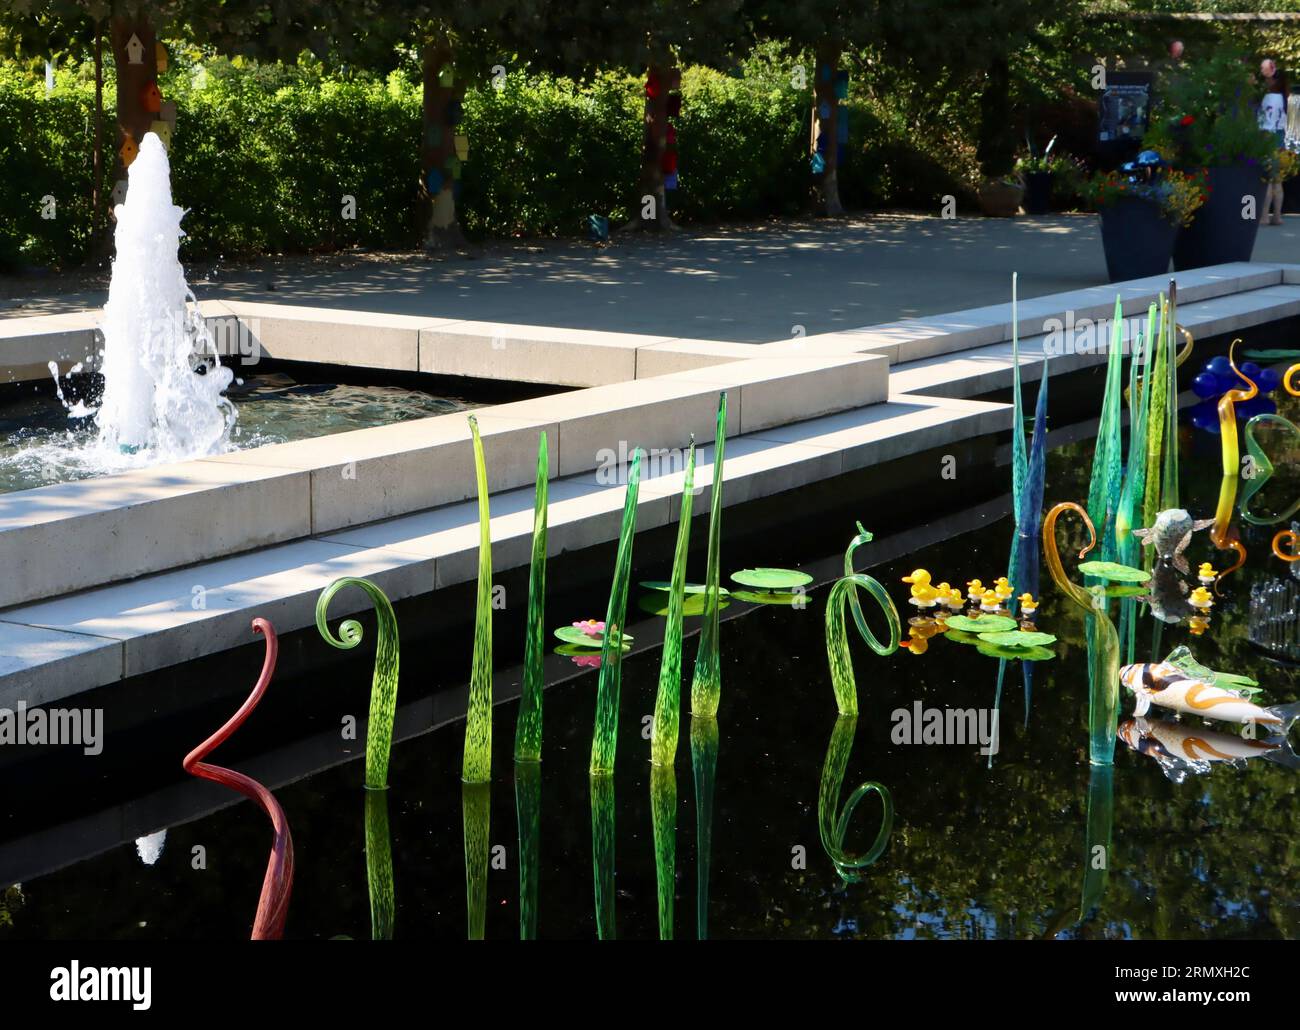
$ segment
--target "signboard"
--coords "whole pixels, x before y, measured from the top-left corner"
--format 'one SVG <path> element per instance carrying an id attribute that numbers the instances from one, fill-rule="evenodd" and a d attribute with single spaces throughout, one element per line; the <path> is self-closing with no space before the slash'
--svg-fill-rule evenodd
<path id="1" fill-rule="evenodd" d="M 1139 140 L 1148 128 L 1153 100 L 1153 74 L 1148 72 L 1108 73 L 1106 86 L 1100 94 L 1098 140 L 1102 144 L 1112 144 Z"/>

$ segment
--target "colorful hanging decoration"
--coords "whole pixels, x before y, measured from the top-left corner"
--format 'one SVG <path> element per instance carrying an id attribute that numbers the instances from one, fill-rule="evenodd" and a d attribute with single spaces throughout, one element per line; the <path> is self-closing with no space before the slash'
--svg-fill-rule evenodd
<path id="1" fill-rule="evenodd" d="M 151 81 L 145 84 L 141 91 L 140 98 L 141 107 L 147 112 L 157 114 L 161 111 L 162 96 L 156 82 Z"/>

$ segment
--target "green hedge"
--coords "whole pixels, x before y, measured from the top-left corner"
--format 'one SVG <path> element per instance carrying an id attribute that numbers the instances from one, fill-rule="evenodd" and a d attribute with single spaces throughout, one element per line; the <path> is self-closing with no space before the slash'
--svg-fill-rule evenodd
<path id="1" fill-rule="evenodd" d="M 175 59 L 160 85 L 179 110 L 172 154 L 174 195 L 187 209 L 183 256 L 240 256 L 265 252 L 308 251 L 352 245 L 406 247 L 419 243 L 422 214 L 417 200 L 420 86 L 404 75 L 338 77 L 313 68 L 210 61 L 201 66 Z M 583 83 L 541 76 L 509 75 L 499 90 L 486 86 L 468 91 L 461 130 L 471 139 L 458 208 L 464 229 L 475 236 L 581 234 L 588 214 L 605 214 L 615 223 L 629 217 L 639 169 L 643 100 L 641 80 L 610 72 Z M 789 214 L 805 208 L 812 182 L 804 149 L 809 125 L 808 94 L 789 85 L 787 64 L 754 58 L 735 76 L 692 67 L 683 76 L 683 111 L 678 123 L 680 188 L 669 198 L 676 220 L 690 222 Z M 41 77 L 0 64 L 0 164 L 8 177 L 0 194 L 0 263 L 50 266 L 85 260 L 90 244 L 92 83 L 85 68 L 60 72 L 55 90 L 47 96 Z M 963 194 L 958 176 L 917 147 L 907 126 L 893 125 L 856 97 L 849 105 L 851 139 L 839 181 L 848 206 L 935 206 L 943 193 Z M 41 197 L 58 199 L 57 218 L 41 219 Z M 356 220 L 342 218 L 343 196 L 356 198 Z M 104 86 L 110 125 L 114 84 Z"/>

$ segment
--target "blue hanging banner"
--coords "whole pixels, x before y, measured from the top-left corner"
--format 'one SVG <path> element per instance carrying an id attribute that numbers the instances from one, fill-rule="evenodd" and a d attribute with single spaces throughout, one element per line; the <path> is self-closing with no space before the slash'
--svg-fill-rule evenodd
<path id="1" fill-rule="evenodd" d="M 819 175 L 825 172 L 825 161 L 821 153 L 814 153 L 811 157 L 811 171 L 813 175 Z"/>

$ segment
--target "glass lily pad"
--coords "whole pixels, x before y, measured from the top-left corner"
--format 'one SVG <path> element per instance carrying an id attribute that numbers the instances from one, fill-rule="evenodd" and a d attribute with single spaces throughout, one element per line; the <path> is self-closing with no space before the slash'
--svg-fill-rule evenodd
<path id="1" fill-rule="evenodd" d="M 592 649 L 598 650 L 603 646 L 604 634 L 590 635 L 573 626 L 561 626 L 554 631 L 554 635 L 563 642 Z M 630 643 L 634 638 L 631 634 L 623 633 L 623 640 L 624 650 L 629 649 Z"/>
<path id="2" fill-rule="evenodd" d="M 672 584 L 668 581 L 640 581 L 639 585 L 646 589 L 658 591 L 669 591 Z M 684 588 L 685 595 L 704 594 L 707 590 L 707 584 L 685 583 Z M 730 592 L 727 588 L 719 586 L 719 596 L 728 596 Z"/>
<path id="3" fill-rule="evenodd" d="M 980 642 L 979 636 L 975 634 L 959 630 L 951 630 L 943 634 L 946 638 L 957 643 L 974 645 Z"/>
<path id="4" fill-rule="evenodd" d="M 1232 690 L 1246 697 L 1252 697 L 1263 692 L 1256 679 L 1242 675 L 1216 671 L 1198 662 L 1186 645 L 1180 645 L 1168 654 L 1165 661 L 1175 666 L 1187 675 L 1203 680 L 1213 685 Z"/>
<path id="5" fill-rule="evenodd" d="M 1088 575 L 1116 582 L 1144 583 L 1150 579 L 1150 574 L 1140 569 L 1114 562 L 1100 561 L 1090 561 L 1079 564 L 1078 570 Z"/>
<path id="6" fill-rule="evenodd" d="M 641 595 L 637 603 L 640 610 L 656 616 L 667 617 L 669 602 L 668 593 L 661 591 L 655 591 Z M 708 594 L 694 594 L 683 597 L 683 617 L 701 616 L 705 614 L 708 602 Z M 731 595 L 719 597 L 718 609 L 722 610 L 729 606 Z"/>
<path id="7" fill-rule="evenodd" d="M 809 584 L 814 580 L 812 576 L 796 570 L 760 567 L 752 569 L 744 569 L 731 574 L 730 579 L 742 585 L 765 591 L 779 591 Z"/>
<path id="8" fill-rule="evenodd" d="M 1005 616 L 985 614 L 976 618 L 962 615 L 952 616 L 946 620 L 946 626 L 951 630 L 957 630 L 973 633 L 998 632 L 1014 630 L 1018 627 L 1016 620 Z"/>
<path id="9" fill-rule="evenodd" d="M 793 605 L 807 602 L 807 594 L 771 591 L 735 591 L 730 595 L 738 600 L 758 604 Z"/>
<path id="10" fill-rule="evenodd" d="M 1042 661 L 1049 660 L 1055 657 L 1052 651 L 1044 647 L 1010 647 L 1002 645 L 992 644 L 986 641 L 980 641 L 976 648 L 980 653 L 993 658 L 1027 661 Z"/>
<path id="11" fill-rule="evenodd" d="M 583 647 L 578 645 L 565 643 L 560 645 L 555 648 L 554 653 L 560 655 L 572 657 L 577 656 L 598 656 L 602 653 L 600 648 L 591 648 Z"/>
<path id="12" fill-rule="evenodd" d="M 1115 585 L 1106 587 L 1103 592 L 1105 597 L 1118 598 L 1140 596 L 1148 592 L 1148 587 L 1144 584 L 1131 583 L 1127 584 Z"/>
<path id="13" fill-rule="evenodd" d="M 1056 642 L 1057 637 L 1052 634 L 1034 631 L 1014 630 L 1002 632 L 987 632 L 979 634 L 979 639 L 984 642 L 999 646 L 1020 647 L 1031 647 L 1047 645 Z"/>

